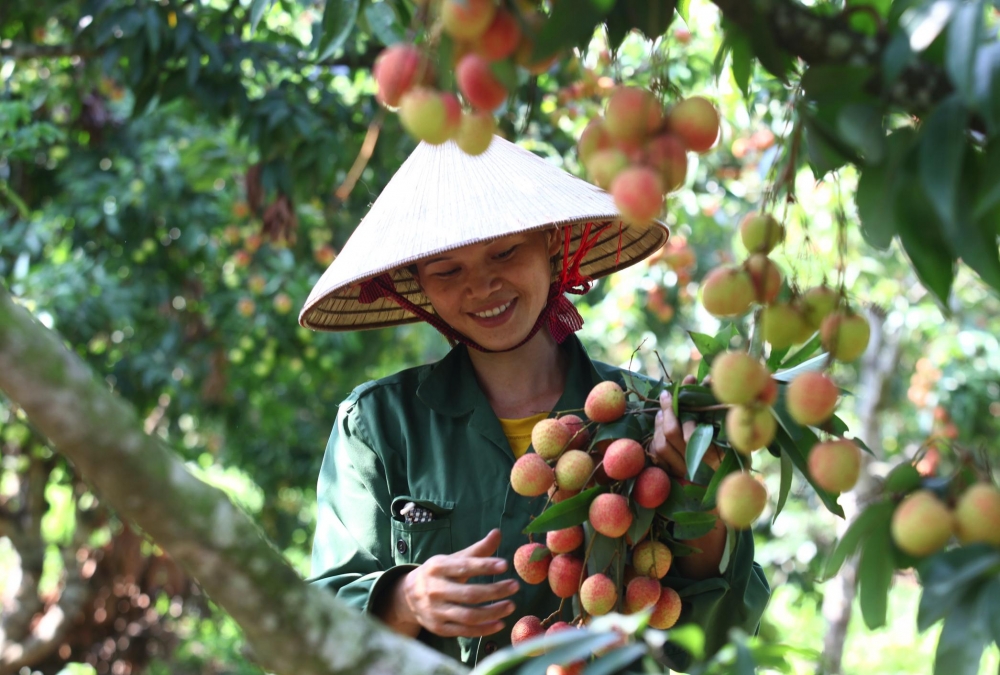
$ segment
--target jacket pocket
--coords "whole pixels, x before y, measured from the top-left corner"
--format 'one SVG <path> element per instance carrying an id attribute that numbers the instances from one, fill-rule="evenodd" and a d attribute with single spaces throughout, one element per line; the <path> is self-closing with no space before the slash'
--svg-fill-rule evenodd
<path id="1" fill-rule="evenodd" d="M 408 496 L 395 497 L 391 503 L 392 521 L 392 547 L 395 564 L 420 564 L 435 555 L 452 553 L 451 513 L 454 507 L 453 502 L 421 499 Z M 431 512 L 433 518 L 426 522 L 417 522 L 407 523 L 400 512 L 408 501 Z"/>

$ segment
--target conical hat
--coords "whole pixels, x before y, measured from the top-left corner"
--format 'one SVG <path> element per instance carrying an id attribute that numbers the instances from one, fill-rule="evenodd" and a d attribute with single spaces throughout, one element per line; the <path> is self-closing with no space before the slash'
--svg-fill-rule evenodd
<path id="1" fill-rule="evenodd" d="M 592 278 L 602 277 L 646 258 L 667 242 L 668 230 L 659 222 L 638 227 L 623 222 L 611 196 L 599 188 L 575 177 L 538 156 L 496 136 L 485 153 L 477 156 L 466 155 L 452 140 L 437 146 L 421 143 L 390 180 L 341 251 L 313 288 L 299 317 L 300 324 L 313 329 L 335 331 L 369 329 L 403 324 L 421 320 L 415 315 L 384 296 L 367 305 L 359 302 L 360 283 L 389 271 L 399 294 L 431 313 L 433 308 L 406 267 L 427 257 L 475 243 L 485 242 L 516 233 L 573 225 L 571 253 L 577 249 L 585 224 L 610 225 L 583 260 L 579 271 Z"/>

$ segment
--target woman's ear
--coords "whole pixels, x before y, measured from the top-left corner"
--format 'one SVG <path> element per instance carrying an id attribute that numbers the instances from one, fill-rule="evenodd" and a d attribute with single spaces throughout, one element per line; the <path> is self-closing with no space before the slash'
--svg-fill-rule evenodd
<path id="1" fill-rule="evenodd" d="M 554 256 L 559 253 L 562 247 L 563 232 L 562 228 L 556 228 L 545 231 L 548 237 L 548 251 L 550 257 Z"/>

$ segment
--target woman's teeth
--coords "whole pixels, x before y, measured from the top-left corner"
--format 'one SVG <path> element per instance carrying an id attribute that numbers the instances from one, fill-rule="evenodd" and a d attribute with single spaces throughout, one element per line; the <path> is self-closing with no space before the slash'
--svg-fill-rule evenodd
<path id="1" fill-rule="evenodd" d="M 509 302 L 499 307 L 479 313 L 474 313 L 475 316 L 482 318 L 491 318 L 499 315 L 508 309 L 511 305 L 513 301 L 509 301 Z"/>

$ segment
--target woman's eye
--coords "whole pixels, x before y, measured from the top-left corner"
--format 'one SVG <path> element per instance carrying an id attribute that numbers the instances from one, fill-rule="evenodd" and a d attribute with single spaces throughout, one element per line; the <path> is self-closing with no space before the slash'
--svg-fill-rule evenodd
<path id="1" fill-rule="evenodd" d="M 510 257 L 518 246 L 512 246 L 512 247 L 494 256 L 498 259 L 502 260 Z"/>
<path id="2" fill-rule="evenodd" d="M 433 276 L 440 278 L 446 278 L 454 276 L 458 271 L 458 267 L 450 270 L 440 272 L 436 272 Z"/>

